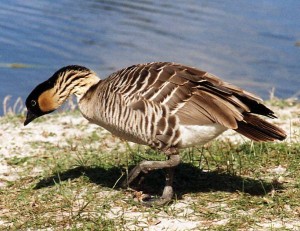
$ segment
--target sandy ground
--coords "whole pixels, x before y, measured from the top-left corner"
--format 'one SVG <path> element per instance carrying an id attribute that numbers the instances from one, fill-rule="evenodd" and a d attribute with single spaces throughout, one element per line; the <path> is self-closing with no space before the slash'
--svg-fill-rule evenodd
<path id="1" fill-rule="evenodd" d="M 66 137 L 75 135 L 82 136 L 96 130 L 99 132 L 108 133 L 100 129 L 96 125 L 90 124 L 82 117 L 78 114 L 74 115 L 63 114 L 57 120 L 57 116 L 49 116 L 47 120 L 40 122 L 38 127 L 33 123 L 25 127 L 23 125 L 21 119 L 8 120 L 7 117 L 0 117 L 0 187 L 5 187 L 5 181 L 12 181 L 17 178 L 16 169 L 12 169 L 10 165 L 7 164 L 6 159 L 16 156 L 21 157 L 33 155 L 37 153 L 38 149 L 32 149 L 28 142 L 37 141 L 44 141 L 63 144 Z M 188 216 L 195 211 L 188 205 L 191 203 L 190 198 L 187 197 L 171 206 L 183 214 L 182 219 L 174 219 L 162 211 L 160 214 L 157 214 L 157 221 L 154 221 L 148 230 L 190 230 L 195 228 L 201 224 L 206 222 L 204 221 L 193 220 L 193 216 Z M 284 108 L 274 107 L 273 108 L 279 118 L 272 121 L 283 128 L 288 134 L 287 142 L 300 142 L 300 108 L 299 104 L 294 104 Z M 232 131 L 228 131 L 219 137 L 219 139 L 229 140 L 233 142 L 242 142 L 246 139 Z M 132 212 L 125 215 L 132 219 L 138 217 L 142 221 L 147 219 L 147 214 L 143 214 L 139 212 Z M 260 227 L 269 228 L 271 227 L 278 228 L 282 227 L 281 222 L 271 224 L 267 222 L 262 223 Z M 110 218 L 117 218 L 121 208 L 115 207 L 108 216 Z M 226 219 L 215 221 L 215 225 L 220 224 L 226 224 Z M 299 223 L 288 222 L 292 229 L 297 226 L 300 227 Z M 81 125 L 85 129 L 78 129 L 71 125 Z M 50 133 L 55 133 L 55 136 L 46 136 Z M 39 171 L 37 168 L 37 175 Z"/>

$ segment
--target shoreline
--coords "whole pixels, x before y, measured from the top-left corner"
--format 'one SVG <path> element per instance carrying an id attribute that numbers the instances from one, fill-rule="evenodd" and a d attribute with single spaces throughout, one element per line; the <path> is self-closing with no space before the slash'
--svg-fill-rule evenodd
<path id="1" fill-rule="evenodd" d="M 67 145 L 67 139 L 72 139 L 76 137 L 86 137 L 94 132 L 101 136 L 105 137 L 102 143 L 106 142 L 105 147 L 108 148 L 117 144 L 122 150 L 121 140 L 113 136 L 107 131 L 97 125 L 89 123 L 80 113 L 77 109 L 70 111 L 60 111 L 56 113 L 50 114 L 38 119 L 25 127 L 23 123 L 25 116 L 11 114 L 0 117 L 0 177 L 4 175 L 10 175 L 5 172 L 6 167 L 5 158 L 30 156 L 36 152 L 36 150 L 32 149 L 29 143 L 32 142 L 47 142 L 62 145 Z M 290 102 L 283 101 L 285 102 L 283 103 L 277 100 L 268 105 L 274 111 L 278 118 L 276 119 L 267 119 L 268 121 L 277 125 L 287 132 L 287 138 L 283 141 L 274 141 L 279 142 L 295 143 L 300 142 L 300 103 Z M 249 141 L 249 139 L 239 134 L 233 130 L 227 130 L 215 140 L 230 142 L 234 144 L 240 144 Z M 131 145 L 135 145 L 133 142 Z"/>
<path id="2" fill-rule="evenodd" d="M 27 126 L 23 127 L 24 115 L 7 115 L 0 118 L 0 190 L 12 190 L 8 187 L 15 182 L 21 182 L 24 177 L 24 171 L 31 182 L 47 175 L 54 170 L 46 170 L 37 165 L 30 166 L 27 162 L 31 159 L 41 159 L 47 161 L 48 158 L 53 158 L 44 147 L 57 148 L 58 152 L 69 153 L 70 162 L 79 157 L 76 149 L 82 148 L 86 153 L 91 149 L 99 150 L 109 154 L 117 149 L 117 153 L 124 153 L 128 151 L 122 141 L 112 135 L 107 131 L 96 125 L 90 123 L 82 117 L 79 111 L 68 111 L 51 114 L 38 119 Z M 200 227 L 212 227 L 227 226 L 229 222 L 228 214 L 223 212 L 227 207 L 227 202 L 210 201 L 207 210 L 215 211 L 221 218 L 210 220 L 203 219 L 206 209 L 195 215 L 194 206 L 199 203 L 195 193 L 188 193 L 169 207 L 169 211 L 176 211 L 176 216 L 172 213 L 157 209 L 153 212 L 130 205 L 125 207 L 123 199 L 119 202 L 120 192 L 124 198 L 124 191 L 107 188 L 101 189 L 100 185 L 94 186 L 91 181 L 88 189 L 96 192 L 107 200 L 112 200 L 111 207 L 105 215 L 105 219 L 125 219 L 124 227 L 130 230 L 139 230 L 145 226 L 149 228 L 144 230 L 194 230 Z M 287 139 L 282 142 L 292 145 L 300 142 L 300 104 L 292 102 L 282 102 L 278 101 L 268 104 L 279 118 L 269 120 L 284 129 L 288 135 Z M 300 226 L 299 220 L 293 218 L 284 220 L 276 219 L 269 221 L 263 219 L 259 225 L 264 228 L 252 230 L 262 230 L 273 227 L 284 228 L 290 228 L 296 231 Z M 250 141 L 235 132 L 228 130 L 216 139 L 220 141 L 237 145 Z M 290 171 L 285 164 L 274 166 L 269 166 L 264 170 L 272 176 L 278 177 L 278 181 L 289 177 Z M 6 222 L 1 215 L 12 212 L 0 203 L 0 224 L 7 228 Z M 240 192 L 226 193 L 221 196 L 233 200 L 240 200 L 239 197 L 245 198 Z M 215 196 L 216 192 L 208 192 L 207 196 L 205 192 L 200 193 L 201 197 L 210 199 Z M 48 194 L 51 187 L 33 193 Z M 260 200 L 271 200 L 273 196 L 268 194 Z M 152 213 L 156 215 L 149 221 L 147 217 Z M 88 146 L 82 141 L 88 137 Z M 23 191 L 17 188 L 16 195 Z M 242 210 L 238 210 L 237 213 L 247 213 Z M 85 190 L 81 189 L 80 194 L 85 194 Z M 29 186 L 22 186 L 28 191 Z M 125 192 L 126 197 L 131 193 Z M 203 173 L 208 170 L 202 169 Z M 76 180 L 75 185 L 79 184 Z M 135 224 L 136 220 L 140 221 Z"/>

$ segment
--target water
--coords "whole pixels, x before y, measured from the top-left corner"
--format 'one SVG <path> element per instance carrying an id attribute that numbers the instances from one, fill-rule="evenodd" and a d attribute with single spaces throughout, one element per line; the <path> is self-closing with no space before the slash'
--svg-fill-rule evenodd
<path id="1" fill-rule="evenodd" d="M 275 88 L 275 95 L 281 98 L 299 96 L 300 86 L 300 47 L 294 46 L 300 39 L 300 1 L 294 0 L 231 1 L 179 0 L 143 0 L 139 1 L 125 0 L 59 0 L 33 0 L 29 1 L 17 0 L 1 0 L 0 10 L 0 103 L 8 95 L 12 95 L 11 104 L 20 96 L 24 100 L 35 85 L 49 77 L 59 68 L 65 65 L 74 64 L 84 65 L 94 70 L 103 78 L 116 70 L 133 64 L 154 61 L 173 61 L 201 68 L 257 94 L 267 99 L 271 90 Z M 0 115 L 4 112 L 1 106 Z"/>

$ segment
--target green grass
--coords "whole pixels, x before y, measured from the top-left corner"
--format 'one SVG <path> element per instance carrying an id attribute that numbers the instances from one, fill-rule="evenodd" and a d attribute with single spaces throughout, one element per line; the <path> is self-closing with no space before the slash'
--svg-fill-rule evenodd
<path id="1" fill-rule="evenodd" d="M 138 204 L 133 197 L 132 191 L 120 189 L 120 183 L 126 176 L 127 171 L 144 159 L 151 160 L 164 160 L 165 156 L 145 147 L 139 146 L 129 146 L 116 142 L 116 147 L 108 149 L 104 147 L 106 139 L 114 139 L 109 135 L 104 137 L 95 131 L 84 137 L 70 138 L 66 137 L 67 145 L 59 145 L 48 142 L 30 142 L 31 149 L 38 150 L 33 156 L 7 158 L 6 162 L 17 171 L 18 178 L 7 182 L 7 187 L 0 187 L 0 230 L 33 230 L 49 228 L 56 230 L 140 230 L 160 222 L 163 217 L 189 220 L 202 222 L 196 230 L 246 230 L 251 228 L 255 230 L 264 228 L 263 224 L 277 221 L 285 223 L 289 220 L 299 220 L 300 214 L 300 157 L 299 153 L 300 143 L 258 143 L 246 142 L 240 145 L 236 145 L 226 142 L 215 141 L 203 147 L 181 150 L 182 162 L 176 169 L 174 184 L 176 195 L 173 205 L 157 208 L 149 208 Z M 164 170 L 157 170 L 146 175 L 142 182 L 133 184 L 131 188 L 160 196 L 164 185 Z M 276 174 L 273 170 L 280 165 L 287 170 L 281 174 Z M 183 202 L 193 213 L 189 213 L 185 208 L 175 206 Z M 129 215 L 139 213 L 139 218 Z M 271 230 L 277 230 L 275 225 Z M 50 136 L 54 134 L 44 134 Z"/>

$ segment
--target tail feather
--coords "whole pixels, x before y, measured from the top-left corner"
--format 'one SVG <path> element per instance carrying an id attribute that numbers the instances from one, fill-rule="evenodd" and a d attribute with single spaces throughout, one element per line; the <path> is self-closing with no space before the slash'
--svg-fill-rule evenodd
<path id="1" fill-rule="evenodd" d="M 250 114 L 245 114 L 244 116 L 244 120 L 242 121 L 238 121 L 238 127 L 235 131 L 255 141 L 266 141 L 283 140 L 287 137 L 285 131 L 278 127 L 264 120 L 257 116 Z"/>

